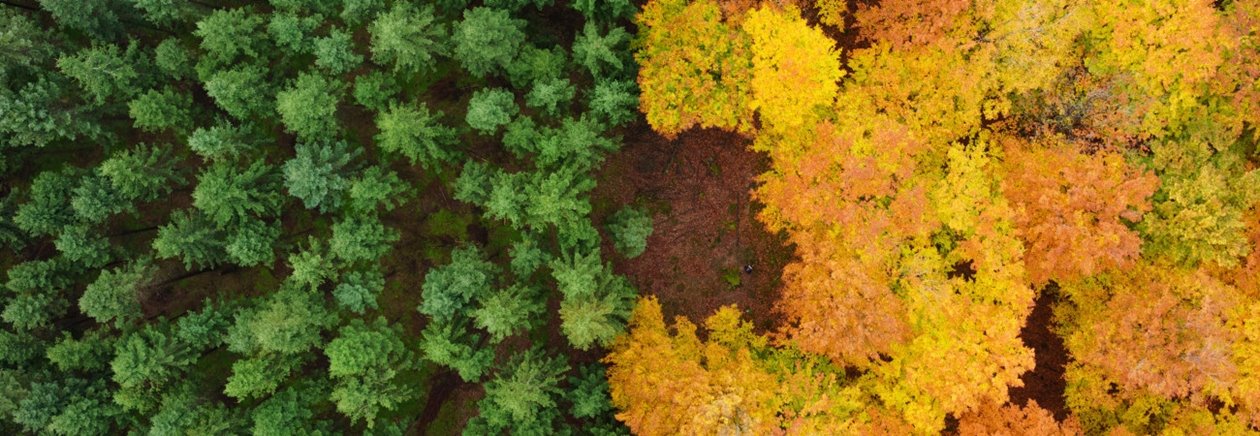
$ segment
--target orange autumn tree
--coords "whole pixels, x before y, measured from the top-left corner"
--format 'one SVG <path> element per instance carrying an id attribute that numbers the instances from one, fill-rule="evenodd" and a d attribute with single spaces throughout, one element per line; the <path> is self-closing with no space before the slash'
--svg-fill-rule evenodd
<path id="1" fill-rule="evenodd" d="M 649 123 L 655 131 L 670 137 L 692 127 L 714 127 L 743 132 L 751 131 L 753 119 L 749 88 L 753 76 L 748 37 L 737 28 L 723 21 L 723 13 L 713 0 L 654 0 L 646 4 L 635 20 L 641 29 L 634 58 L 639 62 L 640 106 Z"/>
<path id="2" fill-rule="evenodd" d="M 1188 406 L 1203 410 L 1213 401 L 1230 401 L 1240 373 L 1232 345 L 1238 341 L 1238 331 L 1229 325 L 1241 299 L 1236 289 L 1216 279 L 1203 270 L 1193 270 L 1139 262 L 1133 267 L 1061 285 L 1066 302 L 1055 310 L 1066 345 L 1073 359 L 1067 370 L 1067 403 L 1088 430 L 1100 430 L 1122 425 L 1135 432 L 1157 431 L 1164 421 L 1171 420 L 1173 411 Z"/>
<path id="3" fill-rule="evenodd" d="M 795 243 L 800 261 L 787 265 L 779 307 L 786 315 L 796 344 L 807 351 L 825 355 L 842 364 L 864 367 L 891 351 L 892 345 L 908 338 L 910 333 L 905 305 L 892 291 L 892 279 L 886 272 L 900 256 L 899 244 L 914 236 L 924 237 L 939 224 L 927 213 L 927 183 L 915 171 L 914 157 L 922 153 L 926 146 L 909 135 L 904 128 L 886 120 L 865 124 L 856 119 L 841 119 L 835 124 L 826 121 L 800 140 L 809 142 L 795 147 L 783 140 L 767 148 L 777 169 L 760 177 L 763 184 L 754 195 L 768 206 L 759 217 L 771 231 L 787 230 L 790 240 Z M 925 218 L 897 220 L 897 216 Z M 838 280 L 846 284 L 842 287 L 834 286 Z"/>
<path id="4" fill-rule="evenodd" d="M 1002 405 L 987 403 L 976 410 L 960 416 L 958 426 L 958 434 L 964 436 L 1066 436 L 1083 434 L 1078 423 L 1073 420 L 1062 423 L 1058 422 L 1048 411 L 1040 407 L 1035 400 L 1030 400 L 1026 406 L 1018 406 L 1010 404 Z"/>
<path id="5" fill-rule="evenodd" d="M 1141 241 L 1139 235 L 1129 227 L 1151 208 L 1149 200 L 1159 182 L 1151 173 L 1132 167 L 1116 152 L 1100 152 L 1090 156 L 1080 152 L 1074 144 L 1054 142 L 1046 145 L 1020 145 L 1016 139 L 1009 138 L 1006 150 L 1006 173 L 1004 191 L 1017 210 L 1016 221 L 1021 238 L 1026 244 L 1025 260 L 1031 282 L 1039 285 L 1051 280 L 1070 280 L 1129 265 L 1138 257 Z"/>

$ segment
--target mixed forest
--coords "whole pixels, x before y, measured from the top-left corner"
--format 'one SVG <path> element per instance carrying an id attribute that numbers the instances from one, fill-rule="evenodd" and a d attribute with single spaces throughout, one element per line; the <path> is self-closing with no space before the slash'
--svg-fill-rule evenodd
<path id="1" fill-rule="evenodd" d="M 751 435 L 794 434 L 1260 434 L 1260 0 L 0 0 L 0 430 L 13 434 Z"/>

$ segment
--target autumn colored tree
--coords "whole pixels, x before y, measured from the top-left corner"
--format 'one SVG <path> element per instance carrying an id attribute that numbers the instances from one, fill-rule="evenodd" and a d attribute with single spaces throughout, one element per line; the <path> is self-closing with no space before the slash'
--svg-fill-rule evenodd
<path id="1" fill-rule="evenodd" d="M 1000 406 L 993 403 L 983 405 L 974 412 L 962 416 L 959 420 L 958 431 L 959 435 L 981 435 L 1004 436 L 1029 435 L 1046 436 L 1059 436 L 1082 435 L 1083 433 L 1078 423 L 1073 420 L 1060 423 L 1046 410 L 1040 407 L 1035 400 L 1031 400 L 1024 406 L 1009 404 Z"/>
<path id="2" fill-rule="evenodd" d="M 1228 398 L 1239 376 L 1239 369 L 1230 347 L 1237 339 L 1236 330 L 1229 328 L 1230 319 L 1240 301 L 1237 290 L 1202 271 L 1142 263 L 1129 268 L 1091 278 L 1063 284 L 1062 290 L 1068 302 L 1056 309 L 1056 318 L 1061 319 L 1065 343 L 1074 360 L 1066 376 L 1068 383 L 1067 404 L 1081 419 L 1087 430 L 1123 425 L 1136 432 L 1157 431 L 1161 425 L 1159 415 L 1171 409 L 1141 417 L 1127 412 L 1162 404 L 1171 407 L 1177 400 L 1202 407 L 1213 398 Z"/>
<path id="3" fill-rule="evenodd" d="M 1031 283 L 1043 284 L 1050 280 L 1072 280 L 1107 270 L 1129 266 L 1138 257 L 1141 238 L 1129 227 L 1141 219 L 1142 214 L 1150 210 L 1149 198 L 1159 183 L 1153 174 L 1133 168 L 1118 154 L 1101 152 L 1091 156 L 1079 152 L 1073 144 L 1052 144 L 1045 147 L 1007 147 L 1005 194 L 1017 211 L 1016 222 L 1027 248 L 1025 259 Z"/>
<path id="4" fill-rule="evenodd" d="M 752 108 L 749 103 L 752 66 L 749 51 L 750 40 L 735 27 L 724 22 L 719 6 L 711 0 L 661 0 L 648 2 L 637 18 L 641 48 L 634 55 L 639 64 L 639 84 L 642 94 L 640 101 L 642 111 L 654 130 L 671 137 L 691 127 L 715 127 L 745 132 L 752 129 Z"/>
<path id="5" fill-rule="evenodd" d="M 838 90 L 837 82 L 843 74 L 839 62 L 839 53 L 833 49 L 834 43 L 819 30 L 809 27 L 793 6 L 781 11 L 764 6 L 750 12 L 745 16 L 741 27 L 751 40 L 752 72 L 750 87 L 752 97 L 748 104 L 759 113 L 762 124 L 772 132 L 780 132 L 798 128 L 816 119 L 815 108 L 829 106 Z"/>

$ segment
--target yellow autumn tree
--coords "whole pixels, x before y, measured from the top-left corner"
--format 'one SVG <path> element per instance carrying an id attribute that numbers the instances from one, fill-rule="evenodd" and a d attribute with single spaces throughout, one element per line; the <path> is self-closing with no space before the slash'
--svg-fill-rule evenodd
<path id="1" fill-rule="evenodd" d="M 742 28 L 751 40 L 753 75 L 751 83 L 752 98 L 749 102 L 750 108 L 758 111 L 763 125 L 774 133 L 798 128 L 816 119 L 815 109 L 831 105 L 837 91 L 837 82 L 843 74 L 839 62 L 839 53 L 833 48 L 835 43 L 819 30 L 808 26 L 794 6 L 780 9 L 764 6 L 748 13 L 743 19 Z"/>
<path id="2" fill-rule="evenodd" d="M 720 309 L 705 322 L 708 340 L 702 342 L 697 335 L 697 326 L 680 316 L 669 329 L 663 320 L 660 305 L 654 297 L 641 298 L 631 316 L 629 332 L 616 340 L 604 361 L 609 364 L 608 376 L 612 402 L 620 411 L 617 416 L 637 435 L 704 434 L 816 434 L 821 431 L 843 431 L 855 424 L 856 413 L 864 408 L 857 389 L 842 386 L 834 368 L 813 363 L 806 356 L 770 347 L 767 338 L 753 333 L 751 324 L 741 320 L 738 310 L 730 306 Z"/>
<path id="3" fill-rule="evenodd" d="M 712 0 L 652 0 L 645 5 L 636 20 L 640 29 L 635 57 L 639 64 L 640 106 L 648 122 L 655 131 L 670 137 L 692 127 L 714 127 L 743 132 L 751 131 L 753 111 L 749 103 L 752 69 L 748 37 L 735 26 L 727 24 L 717 3 Z"/>

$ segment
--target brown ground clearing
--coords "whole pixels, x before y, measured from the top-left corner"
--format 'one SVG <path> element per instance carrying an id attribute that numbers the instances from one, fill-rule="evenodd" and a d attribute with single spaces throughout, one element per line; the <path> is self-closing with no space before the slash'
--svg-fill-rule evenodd
<path id="1" fill-rule="evenodd" d="M 724 305 L 736 304 L 763 331 L 778 324 L 771 308 L 777 299 L 782 267 L 791 259 L 792 250 L 784 245 L 784 237 L 768 233 L 755 216 L 761 205 L 750 201 L 749 192 L 755 185 L 755 177 L 768 169 L 768 158 L 748 149 L 749 139 L 715 129 L 688 131 L 674 140 L 668 140 L 644 128 L 629 131 L 624 148 L 607 162 L 599 175 L 599 184 L 593 195 L 597 205 L 632 203 L 648 207 L 654 215 L 654 230 L 644 254 L 634 259 L 614 258 L 615 271 L 628 276 L 642 295 L 657 295 L 667 316 L 684 315 L 697 323 Z M 752 265 L 751 274 L 741 271 L 745 265 Z"/>

